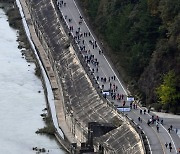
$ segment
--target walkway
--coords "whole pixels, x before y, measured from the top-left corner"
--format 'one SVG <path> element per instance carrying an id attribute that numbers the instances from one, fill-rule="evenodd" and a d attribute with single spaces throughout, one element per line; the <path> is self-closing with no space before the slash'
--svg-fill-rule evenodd
<path id="1" fill-rule="evenodd" d="M 121 82 L 105 56 L 99 45 L 98 40 L 95 39 L 92 33 L 86 23 L 84 18 L 80 12 L 74 0 L 58 0 L 57 3 L 67 25 L 71 34 L 74 38 L 78 45 L 87 64 L 88 64 L 95 79 L 104 93 L 104 97 L 106 97 L 108 101 L 113 102 L 117 107 L 122 107 L 124 102 L 125 107 L 131 105 L 126 100 L 128 94 L 126 90 L 123 86 Z M 156 125 L 148 126 L 147 123 L 148 119 L 150 119 L 151 115 L 145 114 L 140 115 L 139 111 L 141 110 L 138 106 L 137 109 L 133 109 L 129 112 L 127 112 L 128 116 L 141 126 L 148 138 L 151 146 L 152 153 L 157 154 L 166 154 L 170 153 L 168 148 L 165 147 L 165 142 L 171 142 L 173 148 L 171 153 L 176 153 L 175 147 L 171 137 L 161 124 L 159 124 L 159 134 L 156 129 Z M 142 118 L 142 123 L 138 121 L 138 117 Z M 109 89 L 112 91 L 109 93 Z"/>

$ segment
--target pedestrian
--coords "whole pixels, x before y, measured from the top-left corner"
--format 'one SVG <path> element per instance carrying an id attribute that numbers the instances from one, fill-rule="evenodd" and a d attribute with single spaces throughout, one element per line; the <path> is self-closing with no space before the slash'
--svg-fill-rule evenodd
<path id="1" fill-rule="evenodd" d="M 166 149 L 168 147 L 168 143 L 166 141 L 165 145 Z"/>
<path id="2" fill-rule="evenodd" d="M 103 77 L 101 77 L 101 83 L 103 81 Z"/>
<path id="3" fill-rule="evenodd" d="M 156 119 L 156 126 L 160 125 L 159 124 L 159 123 Z"/>
<path id="4" fill-rule="evenodd" d="M 149 119 L 150 123 L 152 123 L 152 119 L 151 118 Z"/>
<path id="5" fill-rule="evenodd" d="M 124 97 L 123 93 L 121 96 L 122 100 Z"/>
<path id="6" fill-rule="evenodd" d="M 124 100 L 123 102 L 123 106 L 125 106 L 126 102 Z"/>
<path id="7" fill-rule="evenodd" d="M 106 100 L 106 94 L 105 92 L 104 97 Z"/>
<path id="8" fill-rule="evenodd" d="M 102 89 L 104 89 L 104 85 L 102 85 Z"/>
<path id="9" fill-rule="evenodd" d="M 161 123 L 163 126 L 163 119 L 161 119 Z"/>
<path id="10" fill-rule="evenodd" d="M 132 102 L 130 102 L 130 107 L 132 110 Z"/>
<path id="11" fill-rule="evenodd" d="M 139 116 L 138 119 L 139 123 L 141 119 Z"/>
<path id="12" fill-rule="evenodd" d="M 178 133 L 178 129 L 176 127 L 176 135 Z"/>
<path id="13" fill-rule="evenodd" d="M 97 80 L 99 80 L 99 76 L 97 76 Z"/>
<path id="14" fill-rule="evenodd" d="M 115 78 L 115 74 L 113 77 L 114 81 L 116 77 Z"/>
<path id="15" fill-rule="evenodd" d="M 152 116 L 152 123 L 153 125 L 155 121 L 154 116 L 153 114 Z"/>
<path id="16" fill-rule="evenodd" d="M 178 153 L 180 154 L 180 148 L 178 148 Z"/>
<path id="17" fill-rule="evenodd" d="M 96 68 L 96 72 L 98 72 L 98 68 Z"/>
<path id="18" fill-rule="evenodd" d="M 135 104 L 135 109 L 137 109 L 137 104 Z"/>
<path id="19" fill-rule="evenodd" d="M 111 90 L 112 85 L 110 82 L 110 88 Z"/>
<path id="20" fill-rule="evenodd" d="M 146 114 L 146 109 L 144 109 L 144 114 Z"/>
<path id="21" fill-rule="evenodd" d="M 171 124 L 170 127 L 171 131 L 173 127 Z"/>
<path id="22" fill-rule="evenodd" d="M 92 70 L 92 73 L 94 73 L 94 67 Z"/>
<path id="23" fill-rule="evenodd" d="M 135 104 L 134 102 L 133 107 L 135 110 Z"/>
<path id="24" fill-rule="evenodd" d="M 172 146 L 169 147 L 171 153 L 172 150 Z"/>
<path id="25" fill-rule="evenodd" d="M 159 121 L 159 117 L 157 116 L 156 115 L 156 120 Z"/>
<path id="26" fill-rule="evenodd" d="M 169 127 L 168 130 L 169 134 L 171 130 Z"/>
<path id="27" fill-rule="evenodd" d="M 170 148 L 172 145 L 170 141 L 169 146 Z"/>
<path id="28" fill-rule="evenodd" d="M 142 110 L 140 108 L 140 114 L 142 114 Z"/>
<path id="29" fill-rule="evenodd" d="M 159 125 L 155 126 L 157 127 L 157 131 L 159 134 Z"/>

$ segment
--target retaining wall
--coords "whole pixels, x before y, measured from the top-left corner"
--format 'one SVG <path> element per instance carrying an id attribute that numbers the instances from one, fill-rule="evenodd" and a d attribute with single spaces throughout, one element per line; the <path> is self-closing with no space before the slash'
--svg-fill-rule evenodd
<path id="1" fill-rule="evenodd" d="M 69 142 L 77 142 L 79 146 L 81 142 L 85 142 L 87 138 L 87 128 L 88 122 L 118 123 L 118 128 L 108 133 L 101 138 L 96 139 L 96 149 L 98 149 L 98 145 L 102 144 L 105 149 L 105 153 L 144 153 L 144 149 L 140 136 L 125 118 L 119 114 L 112 104 L 110 104 L 102 98 L 100 94 L 100 90 L 98 90 L 98 86 L 89 73 L 88 68 L 84 62 L 80 53 L 77 47 L 73 42 L 72 38 L 67 36 L 64 30 L 65 26 L 63 24 L 63 20 L 59 20 L 59 17 L 55 9 L 53 1 L 49 0 L 43 0 L 39 1 L 31 0 L 32 1 L 26 0 L 26 4 L 27 4 L 30 11 L 32 22 L 28 22 L 34 25 L 37 35 L 42 45 L 47 57 L 44 57 L 39 53 L 52 87 L 56 107 L 57 117 L 59 122 L 59 126 L 63 129 L 64 121 L 66 122 L 67 128 L 70 131 L 63 130 Z M 50 63 L 43 62 L 43 58 L 48 59 Z M 123 147 L 118 147 L 120 143 Z M 112 142 L 108 142 L 108 140 L 112 140 Z M 133 141 L 128 139 L 133 138 Z"/>

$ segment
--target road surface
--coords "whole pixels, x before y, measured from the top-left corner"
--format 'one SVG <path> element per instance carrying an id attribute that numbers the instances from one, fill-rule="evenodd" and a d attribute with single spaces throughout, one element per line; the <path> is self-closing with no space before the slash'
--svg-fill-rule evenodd
<path id="1" fill-rule="evenodd" d="M 113 102 L 116 106 L 121 107 L 124 105 L 129 107 L 131 103 L 126 101 L 128 93 L 122 84 L 112 67 L 103 53 L 103 50 L 100 48 L 98 40 L 96 40 L 91 31 L 87 25 L 85 21 L 85 17 L 81 14 L 75 1 L 73 0 L 57 0 L 57 4 L 69 29 L 69 31 L 73 36 L 81 51 L 94 76 L 103 92 L 107 91 L 111 88 L 111 92 L 104 93 L 104 97 L 106 97 L 108 101 Z M 176 146 L 180 146 L 176 143 L 175 143 L 165 127 L 159 123 L 159 132 L 157 132 L 156 124 L 148 126 L 147 122 L 151 117 L 153 113 L 147 114 L 140 114 L 140 109 L 139 105 L 135 110 L 134 108 L 129 112 L 127 112 L 128 116 L 136 122 L 143 129 L 149 140 L 150 146 L 151 146 L 151 150 L 153 154 L 169 154 L 169 153 L 173 154 L 177 153 Z M 167 143 L 172 142 L 172 151 L 170 152 L 169 148 L 166 148 L 165 145 L 166 141 Z M 141 123 L 138 119 L 139 116 L 142 120 Z"/>

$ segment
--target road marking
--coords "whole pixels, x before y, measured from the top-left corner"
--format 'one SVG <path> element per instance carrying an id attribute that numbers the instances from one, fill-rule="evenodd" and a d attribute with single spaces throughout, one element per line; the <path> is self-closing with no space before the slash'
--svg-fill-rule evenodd
<path id="1" fill-rule="evenodd" d="M 166 128 L 161 124 L 160 124 L 165 131 L 166 131 L 170 138 L 172 142 L 176 152 L 177 154 L 177 149 L 175 144 L 171 136 L 168 132 Z M 150 117 L 153 117 L 148 113 L 146 114 Z M 141 109 L 143 109 L 139 107 L 139 106 L 137 107 Z"/>
<path id="2" fill-rule="evenodd" d="M 159 137 L 157 132 L 156 131 L 153 127 L 149 126 L 149 127 L 153 128 L 152 129 L 155 133 L 155 134 L 157 137 L 160 143 L 164 154 L 166 154 L 166 152 L 164 150 L 164 143 L 163 145 Z M 140 116 L 132 110 L 132 112 L 136 115 L 137 115 L 138 118 Z M 144 122 L 146 123 L 148 121 L 144 121 L 146 120 L 142 118 L 143 116 L 141 117 Z"/>

